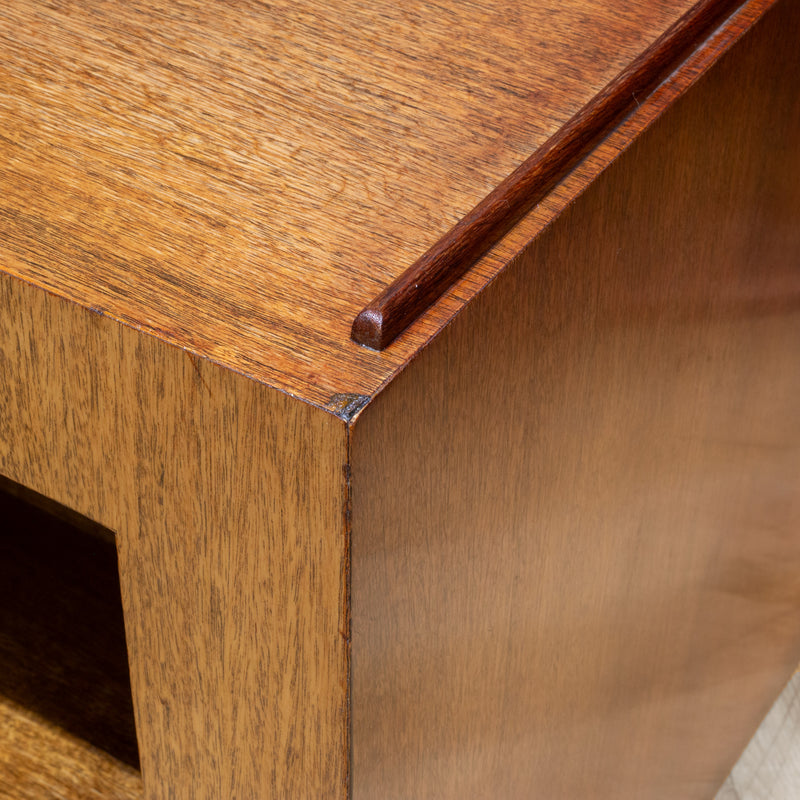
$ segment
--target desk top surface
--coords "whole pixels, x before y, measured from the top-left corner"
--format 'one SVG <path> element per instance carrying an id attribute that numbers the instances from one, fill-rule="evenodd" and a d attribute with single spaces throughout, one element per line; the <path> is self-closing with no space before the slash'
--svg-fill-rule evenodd
<path id="1" fill-rule="evenodd" d="M 516 3 L 468 2 L 225 2 L 218 0 L 40 2 L 7 0 L 0 7 L 0 269 L 323 407 L 337 394 L 373 395 L 465 302 L 457 291 L 380 354 L 350 341 L 350 325 L 358 311 L 642 52 L 692 4 L 686 0 L 526 0 Z"/>

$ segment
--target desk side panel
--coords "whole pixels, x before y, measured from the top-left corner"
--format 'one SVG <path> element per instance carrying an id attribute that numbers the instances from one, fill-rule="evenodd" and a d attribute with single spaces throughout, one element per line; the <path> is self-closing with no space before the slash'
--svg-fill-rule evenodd
<path id="1" fill-rule="evenodd" d="M 100 522 L 115 531 L 145 796 L 149 798 L 346 798 L 348 774 L 346 563 L 346 430 L 342 420 L 8 277 L 0 274 L 0 472 Z"/>
<path id="2" fill-rule="evenodd" d="M 800 4 L 781 2 L 643 135 L 407 368 L 357 419 L 353 433 L 352 636 L 353 798 L 404 798 L 711 798 L 800 658 L 800 109 L 798 97 Z"/>

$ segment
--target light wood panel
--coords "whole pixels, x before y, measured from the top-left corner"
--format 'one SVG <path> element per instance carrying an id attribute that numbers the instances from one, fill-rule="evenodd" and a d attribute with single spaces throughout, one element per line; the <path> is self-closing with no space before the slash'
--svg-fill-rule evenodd
<path id="1" fill-rule="evenodd" d="M 195 798 L 254 797 L 343 798 L 347 795 L 346 430 L 340 419 L 113 322 L 7 276 L 0 276 L 0 472 L 104 524 L 116 534 L 144 789 L 147 799 L 188 796 Z"/>
<path id="2" fill-rule="evenodd" d="M 371 395 L 431 334 L 425 326 L 387 357 L 377 357 L 349 341 L 350 324 L 356 312 L 635 58 L 692 4 L 690 0 L 632 4 L 623 0 L 528 0 L 524 3 L 342 3 L 116 2 L 49 3 L 8 0 L 0 12 L 0 268 L 322 406 L 343 393 Z M 437 330 L 461 304 L 451 302 L 431 317 Z"/>
<path id="3" fill-rule="evenodd" d="M 352 647 L 353 798 L 711 798 L 800 657 L 800 416 L 800 163 L 797 88 L 800 5 L 780 3 L 632 146 L 362 412 L 353 428 Z"/>
<path id="4" fill-rule="evenodd" d="M 139 506 L 124 524 L 119 553 L 135 701 L 140 729 L 143 773 L 150 796 L 166 798 L 190 789 L 195 798 L 253 797 L 276 798 L 347 798 L 348 761 L 345 482 L 346 450 L 344 424 L 335 417 L 213 367 L 198 365 L 200 377 L 183 354 L 184 369 L 164 377 L 163 395 L 151 391 L 153 384 L 133 395 L 149 421 L 141 427 L 133 462 L 148 478 L 131 482 Z M 200 383 L 190 406 L 172 406 Z"/>

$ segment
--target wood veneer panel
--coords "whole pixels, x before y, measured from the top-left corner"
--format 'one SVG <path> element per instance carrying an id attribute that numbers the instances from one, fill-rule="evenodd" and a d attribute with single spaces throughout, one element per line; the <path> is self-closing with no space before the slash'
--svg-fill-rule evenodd
<path id="1" fill-rule="evenodd" d="M 252 797 L 345 798 L 347 793 L 346 430 L 340 419 L 13 279 L 0 275 L 0 472 L 105 525 L 116 533 L 144 791 L 147 798 L 190 796 L 194 798 Z"/>
<path id="2" fill-rule="evenodd" d="M 343 423 L 334 416 L 215 368 L 201 370 L 205 385 L 182 416 L 166 416 L 172 398 L 184 396 L 199 377 L 184 355 L 184 369 L 165 382 L 165 407 L 149 392 L 138 401 L 151 404 L 137 459 L 160 478 L 135 484 L 139 509 L 119 547 L 132 670 L 139 725 L 158 734 L 140 745 L 146 787 L 152 798 L 169 797 L 189 786 L 196 798 L 256 797 L 346 800 L 348 773 L 348 721 L 345 490 L 346 439 Z"/>
<path id="3" fill-rule="evenodd" d="M 800 108 L 796 102 L 800 5 L 788 1 L 777 5 L 480 295 L 356 419 L 352 435 L 352 717 L 354 798 L 565 797 L 628 798 L 711 798 L 800 657 L 800 484 L 800 273 Z"/>
<path id="4" fill-rule="evenodd" d="M 691 0 L 662 0 L 641 5 L 619 0 L 527 0 L 523 3 L 331 3 L 127 2 L 40 3 L 33 0 L 8 0 L 0 12 L 0 268 L 317 404 L 327 405 L 334 394 L 371 394 L 431 336 L 426 326 L 383 359 L 349 342 L 349 325 L 359 309 L 447 230 L 633 60 L 691 5 Z M 427 319 L 437 331 L 461 304 L 456 301 Z"/>

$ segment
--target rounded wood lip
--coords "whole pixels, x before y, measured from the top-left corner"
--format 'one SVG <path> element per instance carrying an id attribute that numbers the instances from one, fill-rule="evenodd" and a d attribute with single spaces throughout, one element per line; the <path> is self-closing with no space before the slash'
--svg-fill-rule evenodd
<path id="1" fill-rule="evenodd" d="M 378 307 L 368 306 L 360 312 L 354 321 L 352 329 L 352 338 L 357 343 L 376 350 L 383 350 L 390 342 L 387 329 L 384 325 L 383 311 Z"/>
<path id="2" fill-rule="evenodd" d="M 352 339 L 358 344 L 377 350 L 385 349 L 450 287 L 526 213 L 548 193 L 612 127 L 637 105 L 728 15 L 743 4 L 744 0 L 700 0 L 649 47 L 426 252 L 365 307 L 357 316 L 351 330 Z"/>

